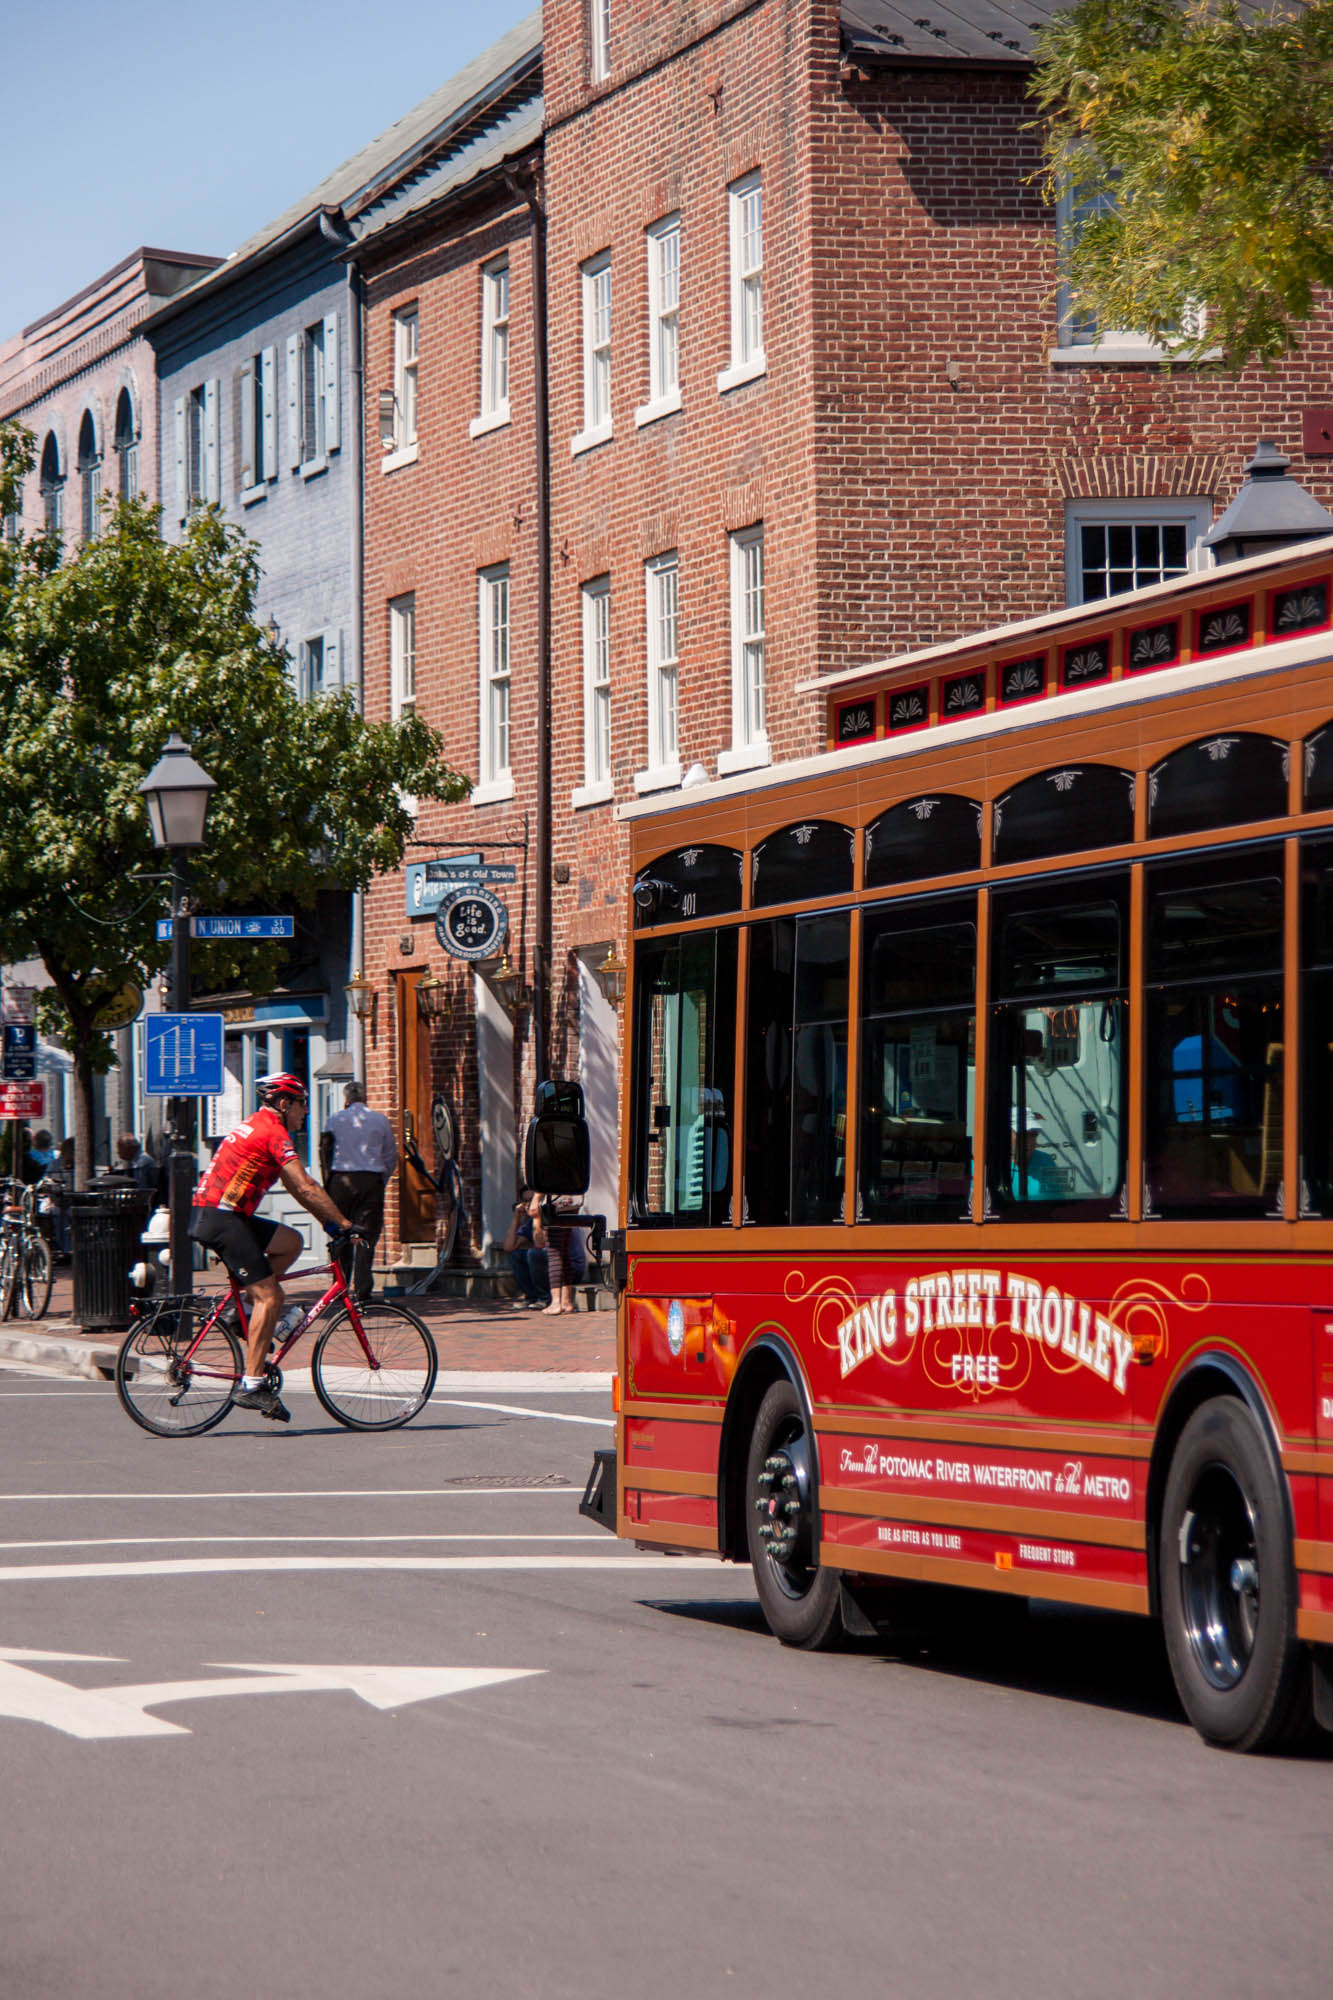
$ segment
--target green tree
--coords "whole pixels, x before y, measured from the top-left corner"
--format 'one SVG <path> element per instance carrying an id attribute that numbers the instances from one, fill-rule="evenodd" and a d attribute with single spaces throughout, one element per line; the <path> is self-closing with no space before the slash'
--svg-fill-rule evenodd
<path id="1" fill-rule="evenodd" d="M 1255 359 L 1270 364 L 1297 347 L 1320 288 L 1333 286 L 1333 184 L 1329 175 L 1333 122 L 1333 0 L 1254 10 L 1223 0 L 1085 0 L 1053 17 L 1038 39 L 1033 92 L 1043 115 L 1046 193 L 1080 217 L 1064 271 L 1077 307 L 1105 327 L 1142 329 L 1189 359 L 1216 350 L 1232 369 Z"/>
<path id="2" fill-rule="evenodd" d="M 170 948 L 155 937 L 166 894 L 138 786 L 176 728 L 217 782 L 208 817 L 206 846 L 192 857 L 193 888 L 205 908 L 280 896 L 308 909 L 321 887 L 364 888 L 375 873 L 398 867 L 414 827 L 402 794 L 452 801 L 466 795 L 469 782 L 444 764 L 440 736 L 416 716 L 369 724 L 347 690 L 304 702 L 294 692 L 286 654 L 255 622 L 258 553 L 243 534 L 211 510 L 195 515 L 179 544 L 162 540 L 156 508 L 134 501 L 107 510 L 102 534 L 62 564 L 58 539 L 41 534 L 0 547 L 0 963 L 39 957 L 53 983 L 42 999 L 42 1025 L 63 1040 L 74 1061 L 78 1179 L 91 1158 L 92 1080 L 114 1061 L 114 1041 L 96 1025 L 109 995 L 129 980 L 144 987 L 166 964 Z M 194 963 L 209 982 L 243 981 L 260 992 L 276 975 L 282 947 L 246 947 L 243 960 L 224 946 L 199 946 Z M 0 426 L 0 517 L 16 507 L 17 483 L 33 466 L 32 438 L 12 426 Z"/>

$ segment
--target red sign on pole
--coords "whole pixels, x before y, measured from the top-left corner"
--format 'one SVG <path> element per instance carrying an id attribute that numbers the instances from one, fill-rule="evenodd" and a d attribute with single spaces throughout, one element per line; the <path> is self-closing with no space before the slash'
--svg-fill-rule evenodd
<path id="1" fill-rule="evenodd" d="M 0 1082 L 0 1119 L 20 1120 L 39 1119 L 45 1117 L 45 1081 L 37 1080 L 20 1082 Z"/>

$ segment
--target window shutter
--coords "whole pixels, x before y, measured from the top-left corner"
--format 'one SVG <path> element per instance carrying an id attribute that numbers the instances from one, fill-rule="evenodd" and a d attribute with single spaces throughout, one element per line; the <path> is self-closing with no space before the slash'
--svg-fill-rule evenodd
<path id="1" fill-rule="evenodd" d="M 340 405 L 339 318 L 336 312 L 324 317 L 325 451 L 330 452 L 340 449 Z"/>
<path id="2" fill-rule="evenodd" d="M 301 465 L 301 392 L 299 335 L 291 335 L 287 341 L 287 437 L 289 465 L 294 471 Z"/>
<path id="3" fill-rule="evenodd" d="M 176 398 L 175 407 L 175 441 L 177 516 L 182 523 L 187 517 L 189 510 L 189 500 L 186 475 L 186 431 L 185 398 Z"/>
<path id="4" fill-rule="evenodd" d="M 327 690 L 342 685 L 342 628 L 330 628 L 323 633 L 324 684 Z"/>
<path id="5" fill-rule="evenodd" d="M 206 501 L 217 504 L 221 498 L 220 480 L 219 419 L 220 383 L 215 377 L 204 384 L 204 484 Z"/>
<path id="6" fill-rule="evenodd" d="M 255 484 L 255 430 L 254 361 L 247 359 L 239 372 L 240 420 L 240 487 L 243 492 Z"/>
<path id="7" fill-rule="evenodd" d="M 263 477 L 267 480 L 276 478 L 278 461 L 277 388 L 278 374 L 276 345 L 264 348 L 260 358 L 261 376 L 262 464 Z"/>

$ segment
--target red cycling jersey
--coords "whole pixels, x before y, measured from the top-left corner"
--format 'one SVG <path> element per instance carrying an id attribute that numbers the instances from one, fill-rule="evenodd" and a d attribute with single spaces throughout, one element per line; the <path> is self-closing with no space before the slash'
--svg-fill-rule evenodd
<path id="1" fill-rule="evenodd" d="M 291 1136 L 278 1113 L 264 1105 L 247 1121 L 233 1130 L 221 1143 L 211 1165 L 201 1179 L 194 1195 L 194 1205 L 228 1210 L 251 1217 L 284 1168 L 297 1157 Z"/>

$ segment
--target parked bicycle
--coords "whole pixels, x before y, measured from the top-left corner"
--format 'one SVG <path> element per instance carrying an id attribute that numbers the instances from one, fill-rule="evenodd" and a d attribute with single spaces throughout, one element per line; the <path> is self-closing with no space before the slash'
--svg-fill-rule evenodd
<path id="1" fill-rule="evenodd" d="M 11 1178 L 3 1182 L 3 1206 L 0 1210 L 0 1319 L 19 1315 L 31 1320 L 41 1318 L 49 1305 L 53 1275 L 51 1250 L 38 1225 L 36 1206 L 38 1189 Z"/>
<path id="2" fill-rule="evenodd" d="M 380 1299 L 356 1300 L 337 1260 L 288 1272 L 286 1280 L 328 1271 L 331 1281 L 320 1299 L 304 1312 L 270 1352 L 267 1378 L 276 1395 L 282 1388 L 281 1366 L 295 1345 L 327 1315 L 329 1322 L 315 1340 L 310 1362 L 313 1387 L 323 1409 L 339 1424 L 358 1431 L 386 1431 L 409 1423 L 429 1401 L 438 1369 L 437 1351 L 430 1331 L 408 1307 Z M 149 1307 L 125 1338 L 117 1357 L 115 1380 L 120 1402 L 134 1421 L 157 1436 L 198 1436 L 223 1420 L 242 1381 L 248 1318 L 242 1289 L 234 1279 L 222 1296 L 167 1297 Z"/>

